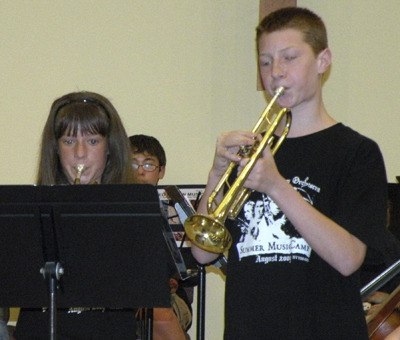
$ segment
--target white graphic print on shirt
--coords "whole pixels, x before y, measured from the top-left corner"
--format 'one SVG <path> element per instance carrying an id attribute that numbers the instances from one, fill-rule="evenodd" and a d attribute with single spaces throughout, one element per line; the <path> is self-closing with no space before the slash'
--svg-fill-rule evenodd
<path id="1" fill-rule="evenodd" d="M 312 249 L 300 235 L 275 203 L 266 194 L 260 194 L 253 200 L 247 201 L 243 208 L 240 216 L 237 220 L 237 227 L 240 228 L 241 235 L 239 241 L 236 245 L 238 253 L 239 259 L 250 256 L 255 256 L 255 262 L 260 263 L 302 261 L 308 262 Z M 304 181 L 295 176 L 291 182 L 294 188 L 313 206 L 314 201 L 312 197 L 316 194 L 320 192 L 320 188 L 310 183 L 307 177 Z M 312 196 L 308 192 L 313 192 Z"/>

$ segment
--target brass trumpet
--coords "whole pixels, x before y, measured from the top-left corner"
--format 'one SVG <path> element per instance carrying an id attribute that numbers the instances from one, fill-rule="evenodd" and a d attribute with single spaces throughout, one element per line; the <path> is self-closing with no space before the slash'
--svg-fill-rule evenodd
<path id="1" fill-rule="evenodd" d="M 77 164 L 75 168 L 76 168 L 77 173 L 75 178 L 74 181 L 74 185 L 79 184 L 81 184 L 81 176 L 85 167 L 85 165 L 83 164 Z M 88 184 L 98 184 L 98 182 L 97 181 L 93 181 Z"/>
<path id="2" fill-rule="evenodd" d="M 249 161 L 231 185 L 228 182 L 229 177 L 238 164 L 231 162 L 226 171 L 209 197 L 207 203 L 208 215 L 196 214 L 187 218 L 184 224 L 184 228 L 187 236 L 194 245 L 206 251 L 214 253 L 221 253 L 230 248 L 233 239 L 224 224 L 227 218 L 233 219 L 236 218 L 243 205 L 251 193 L 251 190 L 243 187 L 244 183 L 266 146 L 270 146 L 272 155 L 276 155 L 275 154 L 286 137 L 289 131 L 291 123 L 291 113 L 288 109 L 284 108 L 274 115 L 272 112 L 272 108 L 278 97 L 283 94 L 285 88 L 279 87 L 274 96 L 263 112 L 252 131 L 257 134 L 264 133 L 262 140 L 256 143 L 251 147 L 241 147 L 238 153 L 241 157 L 248 157 Z M 286 115 L 286 123 L 282 133 L 277 140 L 274 134 L 278 125 Z M 221 202 L 218 205 L 216 200 L 219 193 L 224 189 L 226 184 L 228 190 L 223 197 Z"/>
<path id="3" fill-rule="evenodd" d="M 85 166 L 84 164 L 77 164 L 76 167 L 77 172 L 76 176 L 74 180 L 74 184 L 80 184 L 80 180 L 83 170 Z"/>

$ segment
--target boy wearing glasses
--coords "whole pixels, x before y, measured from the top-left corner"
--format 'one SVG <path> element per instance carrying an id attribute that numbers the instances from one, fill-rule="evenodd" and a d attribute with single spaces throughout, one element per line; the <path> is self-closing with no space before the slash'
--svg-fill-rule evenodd
<path id="1" fill-rule="evenodd" d="M 132 156 L 133 182 L 139 184 L 148 184 L 157 185 L 159 180 L 163 178 L 165 173 L 166 159 L 165 151 L 159 141 L 153 137 L 140 134 L 131 136 L 129 138 L 131 144 Z"/>
<path id="2" fill-rule="evenodd" d="M 172 308 L 153 308 L 153 339 L 158 339 L 162 340 L 169 339 L 174 340 L 190 338 L 186 331 L 191 327 L 192 313 L 189 301 L 186 294 L 182 288 L 178 289 L 179 284 L 176 279 L 171 278 L 169 283 L 171 288 L 171 302 Z M 146 184 L 157 185 L 159 181 L 163 178 L 165 173 L 166 159 L 165 151 L 159 141 L 155 137 L 140 134 L 129 136 L 131 146 L 133 183 L 138 184 Z"/>

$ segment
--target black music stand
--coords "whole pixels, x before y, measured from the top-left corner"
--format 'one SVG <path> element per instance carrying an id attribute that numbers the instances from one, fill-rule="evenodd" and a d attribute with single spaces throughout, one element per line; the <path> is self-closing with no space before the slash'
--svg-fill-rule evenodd
<path id="1" fill-rule="evenodd" d="M 197 263 L 197 272 L 196 276 L 198 288 L 197 303 L 197 321 L 196 340 L 204 340 L 205 336 L 205 304 L 206 300 L 205 296 L 206 292 L 206 265 L 202 265 Z M 174 185 L 169 185 L 163 187 L 169 199 L 173 202 L 181 223 L 184 224 L 186 218 L 195 214 L 195 209 L 185 197 L 178 186 Z M 223 254 L 217 260 L 212 263 L 215 267 L 219 268 L 224 275 L 226 275 L 226 270 L 227 260 Z M 196 260 L 191 256 L 194 262 Z M 200 195 L 196 198 L 199 199 Z M 179 266 L 177 266 L 178 270 Z"/>
<path id="2" fill-rule="evenodd" d="M 0 306 L 39 308 L 50 306 L 57 295 L 57 308 L 78 307 L 133 308 L 170 307 L 170 297 L 168 284 L 168 252 L 160 225 L 166 222 L 161 214 L 158 194 L 155 186 L 145 185 L 103 185 L 83 186 L 0 186 Z M 50 314 L 49 327 L 50 337 L 56 337 L 55 317 Z M 51 293 L 51 285 L 59 287 Z M 44 274 L 48 274 L 45 281 L 40 271 Z M 151 331 L 147 335 L 151 338 Z"/>
<path id="3" fill-rule="evenodd" d="M 372 280 L 363 287 L 360 291 L 361 297 L 364 298 L 368 297 L 371 294 L 378 290 L 397 275 L 400 273 L 400 259 L 386 269 Z"/>

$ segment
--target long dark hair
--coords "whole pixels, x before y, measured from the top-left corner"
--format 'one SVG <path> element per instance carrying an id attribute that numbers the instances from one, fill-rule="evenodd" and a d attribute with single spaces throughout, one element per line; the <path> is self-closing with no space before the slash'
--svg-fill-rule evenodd
<path id="1" fill-rule="evenodd" d="M 75 136 L 79 129 L 82 133 L 99 134 L 107 138 L 108 144 L 108 157 L 105 169 L 102 176 L 101 183 L 106 184 L 114 183 L 115 184 L 129 182 L 130 166 L 130 144 L 124 127 L 117 111 L 108 99 L 101 95 L 96 93 L 82 91 L 67 94 L 55 100 L 52 104 L 48 118 L 42 133 L 42 137 L 39 163 L 36 183 L 40 185 L 68 184 L 68 181 L 62 169 L 59 158 L 58 151 L 58 139 L 65 134 Z"/>

